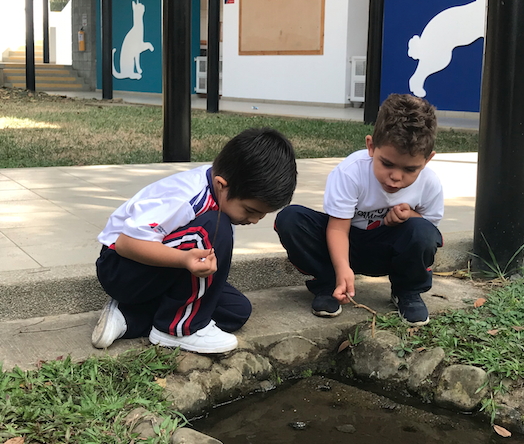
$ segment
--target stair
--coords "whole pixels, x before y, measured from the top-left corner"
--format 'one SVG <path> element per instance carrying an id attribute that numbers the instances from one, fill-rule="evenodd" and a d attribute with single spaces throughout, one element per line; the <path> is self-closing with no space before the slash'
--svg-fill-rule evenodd
<path id="1" fill-rule="evenodd" d="M 35 46 L 35 86 L 37 91 L 88 91 L 91 89 L 71 66 L 43 63 L 43 51 L 41 42 L 37 42 Z M 3 62 L 0 62 L 0 74 L 3 69 L 4 85 L 6 87 L 26 88 L 25 47 L 21 47 L 15 51 L 9 50 L 8 55 L 4 53 Z"/>
<path id="2" fill-rule="evenodd" d="M 37 63 L 35 63 L 35 82 L 36 90 L 41 91 L 88 91 L 89 87 L 71 66 Z M 25 63 L 0 62 L 0 70 L 3 70 L 4 80 L 4 86 L 9 87 L 26 88 L 26 70 Z"/>

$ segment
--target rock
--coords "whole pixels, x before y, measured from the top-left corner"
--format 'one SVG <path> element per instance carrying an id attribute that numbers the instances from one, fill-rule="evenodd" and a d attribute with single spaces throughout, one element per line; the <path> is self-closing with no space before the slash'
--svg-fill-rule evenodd
<path id="1" fill-rule="evenodd" d="M 201 384 L 198 383 L 181 376 L 167 376 L 166 381 L 167 385 L 165 391 L 166 399 L 173 403 L 176 409 L 183 413 L 190 412 L 194 412 L 202 408 L 207 405 L 207 395 Z"/>
<path id="2" fill-rule="evenodd" d="M 341 432 L 344 433 L 348 433 L 352 434 L 356 432 L 356 428 L 352 425 L 350 424 L 346 424 L 344 425 L 336 426 L 336 429 Z"/>
<path id="3" fill-rule="evenodd" d="M 157 435 L 154 430 L 154 425 L 160 425 L 163 421 L 161 417 L 155 415 L 149 412 L 145 408 L 140 407 L 133 410 L 126 416 L 125 421 L 129 428 L 131 432 L 138 433 L 138 437 L 145 439 L 150 438 L 158 436 Z"/>
<path id="4" fill-rule="evenodd" d="M 524 434 L 524 423 L 523 418 L 521 413 L 515 409 L 509 407 L 504 405 L 497 404 L 496 414 L 496 418 L 495 422 L 500 425 L 512 431 L 520 434 Z"/>
<path id="5" fill-rule="evenodd" d="M 182 428 L 178 428 L 173 434 L 170 439 L 170 444 L 222 444 L 222 442 L 216 439 L 206 435 L 194 430 L 187 427 Z"/>
<path id="6" fill-rule="evenodd" d="M 295 365 L 308 364 L 317 357 L 320 351 L 316 343 L 302 336 L 291 336 L 283 339 L 271 348 L 269 353 L 270 357 L 285 365 Z"/>
<path id="7" fill-rule="evenodd" d="M 296 430 L 305 430 L 308 426 L 309 425 L 305 422 L 301 421 L 297 421 L 287 424 L 291 427 Z"/>
<path id="8" fill-rule="evenodd" d="M 267 378 L 270 374 L 272 370 L 272 366 L 268 359 L 260 355 L 256 355 L 243 351 L 237 353 L 232 356 L 222 360 L 221 364 L 238 370 L 244 378 L 250 378 L 254 376 L 258 379 Z"/>
<path id="9" fill-rule="evenodd" d="M 407 365 L 405 359 L 399 357 L 395 347 L 400 346 L 400 339 L 395 335 L 389 332 L 380 330 L 375 332 L 375 338 L 372 338 L 371 331 L 367 330 L 360 334 L 362 341 L 355 347 L 351 349 L 351 366 L 355 375 L 362 377 L 381 380 L 391 380 L 395 382 L 406 380 L 408 373 L 406 369 Z"/>
<path id="10" fill-rule="evenodd" d="M 180 354 L 180 358 L 177 369 L 177 373 L 187 373 L 194 370 L 207 370 L 212 367 L 213 361 L 208 357 L 192 353 L 182 351 Z"/>
<path id="11" fill-rule="evenodd" d="M 243 380 L 242 375 L 239 370 L 232 368 L 227 368 L 219 364 L 214 364 L 210 371 L 204 372 L 194 371 L 189 378 L 191 382 L 201 385 L 208 396 L 208 399 L 213 402 L 222 401 L 233 395 L 232 391 L 242 386 Z"/>
<path id="12" fill-rule="evenodd" d="M 476 394 L 477 390 L 485 384 L 487 380 L 487 375 L 485 371 L 479 368 L 467 365 L 452 365 L 444 370 L 440 378 L 435 395 L 435 402 L 439 405 L 444 407 L 457 409 L 463 411 L 472 411 L 476 408 L 488 391 L 486 385 Z"/>
<path id="13" fill-rule="evenodd" d="M 409 375 L 407 383 L 409 390 L 416 391 L 422 387 L 429 385 L 429 379 L 435 370 L 437 366 L 441 363 L 445 356 L 444 349 L 437 347 L 414 355 L 408 360 L 409 368 Z"/>
<path id="14" fill-rule="evenodd" d="M 265 380 L 260 382 L 260 391 L 265 392 L 270 391 L 276 388 L 276 386 L 273 382 L 268 380 Z"/>

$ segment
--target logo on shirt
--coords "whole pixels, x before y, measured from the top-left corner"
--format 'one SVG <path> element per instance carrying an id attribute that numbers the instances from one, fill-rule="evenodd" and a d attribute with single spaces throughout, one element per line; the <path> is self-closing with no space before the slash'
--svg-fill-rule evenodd
<path id="1" fill-rule="evenodd" d="M 355 216 L 361 217 L 367 221 L 367 225 L 366 230 L 369 230 L 377 228 L 382 225 L 384 219 L 390 208 L 386 208 L 370 211 L 361 211 L 356 208 L 355 211 Z"/>
<path id="2" fill-rule="evenodd" d="M 167 233 L 164 228 L 160 225 L 156 223 L 152 223 L 148 225 L 151 227 L 150 228 L 155 232 L 163 235 L 167 235 Z"/>

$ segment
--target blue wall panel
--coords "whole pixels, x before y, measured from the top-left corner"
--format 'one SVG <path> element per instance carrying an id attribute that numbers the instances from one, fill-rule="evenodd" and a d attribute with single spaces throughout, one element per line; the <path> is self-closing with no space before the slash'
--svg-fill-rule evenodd
<path id="1" fill-rule="evenodd" d="M 419 62 L 408 56 L 408 42 L 415 35 L 420 35 L 430 20 L 442 11 L 451 7 L 468 4 L 468 1 L 452 0 L 385 0 L 381 96 L 381 102 L 391 93 L 410 93 L 409 80 L 415 71 Z M 429 76 L 423 86 L 427 93 L 425 98 L 440 110 L 471 111 L 478 112 L 480 104 L 480 92 L 484 38 L 479 38 L 470 45 L 457 47 L 453 50 L 451 63 L 443 70 Z"/>
<path id="2" fill-rule="evenodd" d="M 140 52 L 140 64 L 142 71 L 140 79 L 128 78 L 118 79 L 118 74 L 113 76 L 113 90 L 124 91 L 162 93 L 162 2 L 158 0 L 139 0 L 145 9 L 143 16 L 143 33 L 139 29 L 138 36 L 143 36 L 143 42 L 150 43 L 154 50 L 135 47 L 135 51 L 129 51 L 129 45 L 123 42 L 126 37 L 137 24 L 134 25 L 132 0 L 113 0 L 113 44 L 114 52 L 113 59 L 114 69 L 121 75 L 130 74 L 129 65 L 127 70 L 120 66 L 120 61 L 123 45 L 127 45 L 128 62 L 131 55 Z M 200 0 L 192 0 L 192 42 L 191 46 L 192 56 L 192 87 L 190 91 L 194 92 L 195 80 L 195 70 L 194 57 L 200 55 Z M 101 22 L 101 4 L 97 1 L 97 88 L 102 89 Z M 132 74 L 137 77 L 137 71 L 135 67 Z M 138 41 L 142 41 L 140 37 Z"/>

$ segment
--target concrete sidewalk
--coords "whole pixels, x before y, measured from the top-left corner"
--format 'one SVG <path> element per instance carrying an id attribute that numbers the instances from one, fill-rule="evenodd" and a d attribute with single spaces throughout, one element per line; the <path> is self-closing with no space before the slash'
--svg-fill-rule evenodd
<path id="1" fill-rule="evenodd" d="M 93 264 L 98 256 L 100 246 L 96 238 L 105 225 L 109 216 L 118 206 L 145 186 L 163 177 L 201 165 L 200 163 L 166 163 L 162 164 L 6 169 L 0 169 L 0 272 L 88 264 Z M 474 204 L 476 181 L 476 153 L 462 154 L 437 154 L 428 166 L 437 172 L 443 182 L 445 199 L 445 215 L 440 227 L 442 233 L 459 232 L 471 232 L 473 228 Z M 293 203 L 304 205 L 322 211 L 323 192 L 327 175 L 343 159 L 327 158 L 323 159 L 298 159 L 299 180 Z M 274 214 L 270 214 L 255 226 L 237 226 L 234 254 L 238 255 L 280 253 L 284 252 L 273 229 Z"/>
<path id="2" fill-rule="evenodd" d="M 8 169 L 0 169 L 0 320 L 0 357 L 6 369 L 17 364 L 29 369 L 40 359 L 47 360 L 70 354 L 77 360 L 96 352 L 90 345 L 90 333 L 106 297 L 96 279 L 94 264 L 101 248 L 96 239 L 113 210 L 146 185 L 163 177 L 201 165 L 197 163 L 168 163 L 164 164 Z M 310 312 L 311 296 L 303 285 L 304 278 L 289 263 L 273 229 L 274 214 L 270 214 L 256 225 L 237 227 L 230 282 L 248 295 L 255 306 L 252 318 L 239 334 L 241 342 L 263 347 L 286 336 L 300 334 L 314 341 L 322 341 L 326 336 L 335 337 L 367 316 L 366 312 L 345 308 L 342 316 L 327 320 L 314 317 Z M 437 255 L 435 268 L 456 268 L 463 265 L 472 241 L 477 166 L 475 153 L 461 154 L 437 154 L 428 166 L 436 171 L 444 185 L 445 215 L 440 227 L 447 242 Z M 220 110 L 288 116 L 362 121 L 363 109 L 222 101 Z M 321 211 L 326 177 L 342 158 L 298 159 L 299 180 L 293 201 Z M 433 290 L 424 297 L 431 311 L 463 305 L 463 299 L 477 298 L 479 290 L 463 282 L 437 277 Z M 387 279 L 358 278 L 358 300 L 381 312 L 390 311 Z M 478 121 L 467 117 L 439 117 L 440 125 L 469 130 L 478 129 Z M 161 95 L 124 95 L 114 92 L 131 103 L 161 104 Z M 143 340 L 122 341 L 110 349 L 111 354 L 142 344 Z M 192 107 L 205 109 L 205 99 L 194 97 Z M 101 98 L 101 92 L 77 94 L 83 97 Z"/>

